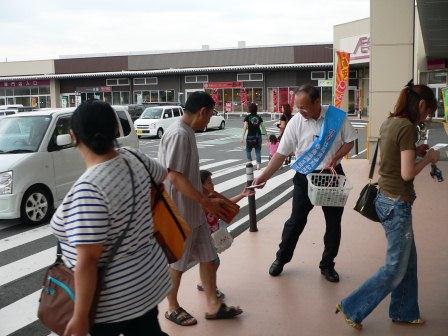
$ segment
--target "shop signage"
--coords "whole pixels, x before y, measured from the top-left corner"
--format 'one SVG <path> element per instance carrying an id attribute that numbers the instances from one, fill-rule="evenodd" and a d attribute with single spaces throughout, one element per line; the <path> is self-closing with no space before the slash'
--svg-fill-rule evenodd
<path id="1" fill-rule="evenodd" d="M 231 112 L 232 110 L 232 103 L 230 102 L 226 102 L 225 105 L 225 112 Z"/>
<path id="2" fill-rule="evenodd" d="M 241 82 L 207 82 L 209 83 L 204 83 L 204 89 L 217 89 L 236 88 L 241 88 L 243 87 L 243 83 Z"/>
<path id="3" fill-rule="evenodd" d="M 370 34 L 365 34 L 367 35 L 362 35 L 349 37 L 341 39 L 340 42 L 339 49 L 350 53 L 350 64 L 362 63 L 366 63 L 370 61 Z"/>
<path id="4" fill-rule="evenodd" d="M 50 80 L 25 80 L 23 81 L 0 81 L 0 87 L 13 87 L 11 88 L 18 87 L 26 87 L 45 86 L 49 86 L 50 84 Z"/>
<path id="5" fill-rule="evenodd" d="M 101 86 L 99 87 L 78 87 L 76 88 L 76 92 L 90 93 L 91 92 L 95 93 L 96 92 L 112 92 L 112 87 L 108 86 Z"/>
<path id="6" fill-rule="evenodd" d="M 318 86 L 321 87 L 332 87 L 333 85 L 333 80 L 331 79 L 327 79 L 329 80 L 318 80 Z"/>
<path id="7" fill-rule="evenodd" d="M 337 51 L 337 57 L 336 80 L 335 86 L 334 103 L 334 107 L 340 108 L 344 94 L 346 90 L 349 76 L 350 53 L 341 51 Z"/>

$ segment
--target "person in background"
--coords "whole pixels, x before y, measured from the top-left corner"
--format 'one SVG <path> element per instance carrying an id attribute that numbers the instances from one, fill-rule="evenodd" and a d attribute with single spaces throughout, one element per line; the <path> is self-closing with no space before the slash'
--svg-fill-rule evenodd
<path id="1" fill-rule="evenodd" d="M 214 192 L 214 184 L 212 180 L 212 173 L 207 170 L 200 170 L 200 174 L 203 191 L 204 195 L 208 195 Z M 206 218 L 209 229 L 211 234 L 217 231 L 223 225 L 225 225 L 221 219 L 212 213 L 205 211 Z M 254 192 L 246 188 L 245 187 L 241 193 L 228 199 L 236 204 L 245 197 L 254 195 Z M 218 299 L 223 300 L 225 297 L 224 293 L 217 289 L 216 290 Z M 218 270 L 220 263 L 219 255 L 213 262 L 217 270 Z M 204 287 L 200 284 L 196 286 L 199 291 L 204 291 Z"/>
<path id="2" fill-rule="evenodd" d="M 278 126 L 279 128 L 279 140 L 280 140 L 285 130 L 288 123 L 292 117 L 292 113 L 291 106 L 288 104 L 283 104 L 281 107 L 282 114 L 280 118 L 280 122 Z M 289 154 L 285 160 L 284 165 L 289 165 L 291 162 L 292 154 Z"/>
<path id="3" fill-rule="evenodd" d="M 248 108 L 249 114 L 245 117 L 243 127 L 243 131 L 241 143 L 244 143 L 244 140 L 246 140 L 246 153 L 248 161 L 252 161 L 252 149 L 256 150 L 255 151 L 257 165 L 256 166 L 257 170 L 260 170 L 261 160 L 262 132 L 262 128 L 264 129 L 263 123 L 263 119 L 257 114 L 258 106 L 254 103 L 250 103 Z M 247 137 L 245 137 L 247 131 Z"/>
<path id="4" fill-rule="evenodd" d="M 206 92 L 196 91 L 189 96 L 185 105 L 185 111 L 181 118 L 169 127 L 161 139 L 159 147 L 158 161 L 168 169 L 168 181 L 165 185 L 167 191 L 177 206 L 180 213 L 190 227 L 193 233 L 186 240 L 182 258 L 169 266 L 172 283 L 172 289 L 168 295 L 168 311 L 164 314 L 167 319 L 181 326 L 189 326 L 197 324 L 197 320 L 178 303 L 178 293 L 183 273 L 188 270 L 191 264 L 195 262 L 199 263 L 200 276 L 206 295 L 206 311 L 205 318 L 210 320 L 234 318 L 243 312 L 239 307 L 228 306 L 218 300 L 216 289 L 216 267 L 214 262 L 217 258 L 217 253 L 212 241 L 206 220 L 204 210 L 209 212 L 219 217 L 224 217 L 226 212 L 226 203 L 220 199 L 208 197 L 203 193 L 199 169 L 199 157 L 195 134 L 195 130 L 203 130 L 210 121 L 215 103 L 210 95 Z"/>
<path id="5" fill-rule="evenodd" d="M 269 156 L 269 161 L 274 156 L 277 151 L 280 142 L 278 138 L 277 138 L 275 134 L 272 134 L 269 136 L 269 140 L 267 144 L 268 148 Z"/>
<path id="6" fill-rule="evenodd" d="M 89 333 L 93 336 L 119 336 L 167 335 L 161 331 L 157 317 L 158 313 L 157 305 L 164 299 L 170 289 L 170 281 L 167 261 L 162 250 L 153 236 L 153 221 L 148 200 L 151 194 L 151 185 L 146 169 L 151 171 L 156 183 L 161 184 L 168 172 L 156 160 L 150 159 L 138 150 L 129 149 L 116 149 L 116 135 L 118 131 L 118 122 L 112 107 L 107 103 L 95 100 L 90 100 L 81 104 L 74 112 L 71 119 L 71 127 L 72 137 L 87 166 L 87 170 L 74 184 L 53 216 L 50 225 L 61 246 L 63 259 L 66 266 L 74 270 L 75 286 L 75 299 L 74 313 L 66 328 L 64 336 L 85 336 Z M 132 214 L 132 220 L 128 232 L 106 272 L 103 288 L 100 294 L 93 327 L 89 331 L 89 315 L 96 288 L 99 266 L 105 262 L 117 238 L 127 226 Z M 132 189 L 131 177 L 129 173 L 130 165 L 134 178 L 135 190 Z M 130 152 L 131 151 L 142 159 L 146 167 Z M 130 214 L 135 197 L 136 202 L 134 212 Z"/>
<path id="7" fill-rule="evenodd" d="M 336 313 L 342 312 L 348 325 L 357 329 L 362 329 L 361 322 L 391 293 L 391 299 L 389 309 L 389 316 L 393 322 L 400 322 L 417 325 L 425 322 L 421 317 L 418 302 L 417 260 L 417 256 L 412 225 L 412 207 L 415 197 L 413 180 L 427 165 L 439 161 L 439 152 L 432 149 L 427 150 L 427 145 L 416 146 L 417 136 L 416 125 L 424 120 L 435 111 L 437 104 L 433 91 L 425 85 L 413 85 L 412 80 L 400 93 L 394 112 L 382 125 L 380 129 L 380 153 L 379 184 L 380 190 L 375 201 L 375 206 L 378 216 L 385 231 L 387 242 L 386 263 L 370 278 L 337 305 Z M 420 161 L 416 161 L 416 156 L 423 157 Z"/>

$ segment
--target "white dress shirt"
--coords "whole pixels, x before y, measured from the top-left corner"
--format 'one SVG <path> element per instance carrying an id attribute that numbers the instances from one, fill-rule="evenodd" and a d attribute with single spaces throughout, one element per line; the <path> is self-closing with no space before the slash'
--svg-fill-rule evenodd
<path id="1" fill-rule="evenodd" d="M 322 106 L 320 116 L 317 120 L 311 119 L 306 119 L 298 112 L 288 123 L 282 136 L 277 152 L 283 155 L 287 156 L 294 152 L 296 157 L 297 158 L 301 156 L 311 145 L 317 137 L 319 137 L 320 133 L 328 107 L 329 106 Z M 348 118 L 345 118 L 342 126 L 326 156 L 316 169 L 317 170 L 323 169 L 329 164 L 336 153 L 343 144 L 352 142 L 357 139 L 357 135 Z"/>

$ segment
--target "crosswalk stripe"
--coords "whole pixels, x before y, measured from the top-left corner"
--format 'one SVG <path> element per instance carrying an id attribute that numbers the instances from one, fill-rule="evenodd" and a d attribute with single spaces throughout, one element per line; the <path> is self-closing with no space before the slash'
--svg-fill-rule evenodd
<path id="1" fill-rule="evenodd" d="M 221 183 L 215 185 L 215 191 L 220 193 L 238 186 L 246 182 L 247 181 L 246 174 L 242 174 L 244 175 L 239 176 Z M 262 171 L 258 171 L 254 170 L 254 176 L 257 177 L 261 172 Z"/>
<path id="2" fill-rule="evenodd" d="M 213 178 L 217 178 L 221 176 L 227 175 L 236 171 L 244 169 L 243 175 L 244 173 L 245 175 L 245 164 L 239 164 L 234 166 L 233 166 L 219 170 L 215 172 L 213 172 L 212 177 Z M 264 163 L 268 161 L 269 160 L 264 159 L 263 158 L 261 162 L 262 164 Z"/>
<path id="3" fill-rule="evenodd" d="M 6 336 L 12 333 L 17 330 L 22 328 L 31 323 L 37 320 L 36 312 L 38 307 L 38 302 L 40 295 L 40 290 L 39 290 L 1 309 L 0 310 L 0 336 Z"/>
<path id="4" fill-rule="evenodd" d="M 200 167 L 201 170 L 205 170 L 213 168 L 224 165 L 231 163 L 237 162 L 242 160 L 234 159 L 229 159 L 227 160 L 219 161 L 214 163 L 208 164 Z"/>
<path id="5" fill-rule="evenodd" d="M 293 190 L 293 187 L 289 187 L 289 188 L 262 206 L 257 208 L 257 211 L 260 212 L 266 209 L 277 202 L 279 200 L 285 196 Z M 228 226 L 228 231 L 231 232 L 237 228 L 241 225 L 242 225 L 249 220 L 249 215 L 246 215 L 246 216 L 242 218 L 236 222 Z"/>
<path id="6" fill-rule="evenodd" d="M 50 265 L 55 259 L 56 255 L 56 247 L 53 247 L 40 252 L 19 260 L 0 267 L 0 287 L 10 282 L 18 279 L 29 274 L 39 270 Z"/>
<path id="7" fill-rule="evenodd" d="M 46 225 L 18 234 L 6 238 L 0 239 L 0 252 L 2 252 L 15 247 L 25 244 L 44 237 L 50 235 L 51 233 L 49 226 Z"/>
<path id="8" fill-rule="evenodd" d="M 284 173 L 278 175 L 274 177 L 269 180 L 264 188 L 256 190 L 255 198 L 258 199 L 272 191 L 283 184 L 284 182 L 289 181 L 292 179 L 295 173 L 293 170 L 289 170 Z M 242 208 L 248 204 L 248 198 L 246 197 L 239 202 L 240 208 Z M 257 208 L 257 212 L 261 209 Z"/>

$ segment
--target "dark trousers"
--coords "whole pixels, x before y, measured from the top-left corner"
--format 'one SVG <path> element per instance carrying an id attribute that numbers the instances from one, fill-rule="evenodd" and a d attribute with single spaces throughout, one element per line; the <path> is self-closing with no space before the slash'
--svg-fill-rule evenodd
<path id="1" fill-rule="evenodd" d="M 125 336 L 169 336 L 161 330 L 158 320 L 158 311 L 157 306 L 145 314 L 137 318 L 125 321 L 113 323 L 106 323 L 94 324 L 90 332 L 91 336 L 117 336 L 121 334 Z"/>
<path id="2" fill-rule="evenodd" d="M 293 179 L 294 186 L 293 197 L 293 203 L 291 217 L 285 222 L 282 234 L 282 239 L 276 257 L 281 263 L 287 263 L 291 261 L 296 246 L 299 238 L 305 227 L 308 215 L 314 206 L 312 205 L 308 196 L 308 183 L 305 175 L 297 173 Z M 324 213 L 326 225 L 326 231 L 324 237 L 324 245 L 325 247 L 319 267 L 322 269 L 333 268 L 335 264 L 334 260 L 338 253 L 341 236 L 341 220 L 344 208 L 342 207 L 324 207 L 322 209 Z M 345 175 L 341 165 L 337 165 L 335 168 L 338 174 Z"/>

